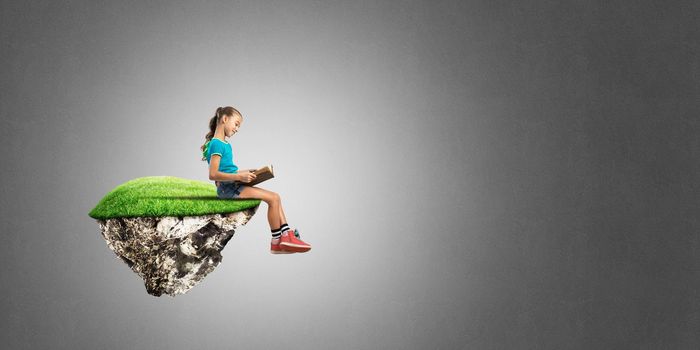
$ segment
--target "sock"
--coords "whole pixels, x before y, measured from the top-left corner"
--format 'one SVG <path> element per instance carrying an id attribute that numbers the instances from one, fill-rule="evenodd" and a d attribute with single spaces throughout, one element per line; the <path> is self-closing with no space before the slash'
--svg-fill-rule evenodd
<path id="1" fill-rule="evenodd" d="M 280 233 L 284 232 L 290 229 L 287 223 L 283 223 L 280 228 Z"/>
<path id="2" fill-rule="evenodd" d="M 282 230 L 283 231 L 281 227 L 280 228 L 273 230 L 271 230 L 272 236 L 273 239 L 278 238 L 280 238 L 281 234 Z"/>
<path id="3" fill-rule="evenodd" d="M 293 230 L 286 224 L 288 223 L 285 223 L 280 227 L 281 233 L 285 233 L 292 234 L 296 237 L 298 238 L 301 236 L 295 231 L 297 230 Z"/>

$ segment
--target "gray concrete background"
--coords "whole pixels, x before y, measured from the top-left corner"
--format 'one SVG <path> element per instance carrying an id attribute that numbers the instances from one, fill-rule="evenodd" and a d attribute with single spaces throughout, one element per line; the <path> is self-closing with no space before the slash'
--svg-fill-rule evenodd
<path id="1" fill-rule="evenodd" d="M 697 2 L 605 1 L 276 1 L 272 2 L 92 1 L 3 1 L 0 8 L 0 100 L 2 161 L 0 254 L 1 330 L 3 348 L 200 349 L 228 348 L 349 349 L 694 349 L 700 347 L 700 242 L 698 238 L 699 76 L 699 6 Z M 307 255 L 271 256 L 265 206 L 228 244 L 221 266 L 187 294 L 176 298 L 147 296 L 141 280 L 108 249 L 88 213 L 111 188 L 136 177 L 164 175 L 207 181 L 206 163 L 198 160 L 209 117 L 221 104 L 237 106 L 246 116 L 239 134 L 231 140 L 239 167 L 274 164 L 278 177 L 262 186 L 280 193 L 289 220 L 315 248 Z"/>

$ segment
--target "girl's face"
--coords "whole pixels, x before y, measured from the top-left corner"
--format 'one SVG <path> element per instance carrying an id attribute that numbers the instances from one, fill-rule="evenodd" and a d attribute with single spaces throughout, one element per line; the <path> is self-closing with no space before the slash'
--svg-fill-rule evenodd
<path id="1" fill-rule="evenodd" d="M 224 130 L 226 137 L 230 137 L 234 135 L 238 130 L 240 127 L 242 122 L 242 118 L 239 115 L 235 114 L 232 116 L 224 116 Z"/>

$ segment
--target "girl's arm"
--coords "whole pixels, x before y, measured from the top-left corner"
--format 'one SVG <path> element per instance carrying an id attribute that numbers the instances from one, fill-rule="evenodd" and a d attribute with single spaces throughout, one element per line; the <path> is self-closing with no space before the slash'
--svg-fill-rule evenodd
<path id="1" fill-rule="evenodd" d="M 218 181 L 240 181 L 240 177 L 239 174 L 235 174 L 222 172 L 218 170 L 219 168 L 221 156 L 217 155 L 212 155 L 210 159 L 209 176 L 209 180 Z"/>

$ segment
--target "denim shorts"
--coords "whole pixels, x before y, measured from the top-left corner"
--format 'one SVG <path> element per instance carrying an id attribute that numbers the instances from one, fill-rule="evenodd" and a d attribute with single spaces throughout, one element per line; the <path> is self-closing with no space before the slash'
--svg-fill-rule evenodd
<path id="1" fill-rule="evenodd" d="M 215 182 L 217 189 L 217 194 L 218 198 L 223 199 L 230 199 L 239 198 L 240 193 L 245 185 L 239 182 L 221 182 L 217 181 Z"/>

